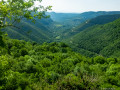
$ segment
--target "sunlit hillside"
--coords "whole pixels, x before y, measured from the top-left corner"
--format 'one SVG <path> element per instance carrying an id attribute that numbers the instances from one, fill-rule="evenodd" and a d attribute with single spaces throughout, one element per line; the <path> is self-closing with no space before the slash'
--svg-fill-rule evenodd
<path id="1" fill-rule="evenodd" d="M 0 90 L 120 90 L 120 9 L 119 0 L 114 1 L 112 0 L 0 0 Z"/>

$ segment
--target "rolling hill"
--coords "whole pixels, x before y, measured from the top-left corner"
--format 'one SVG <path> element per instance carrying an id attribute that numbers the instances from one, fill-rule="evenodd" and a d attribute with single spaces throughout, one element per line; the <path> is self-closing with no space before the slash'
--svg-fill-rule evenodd
<path id="1" fill-rule="evenodd" d="M 53 21 L 63 23 L 63 22 L 68 20 L 74 17 L 76 17 L 80 14 L 78 13 L 61 13 L 51 12 L 47 12 L 46 14 L 51 16 L 51 18 Z"/>
<path id="2" fill-rule="evenodd" d="M 74 16 L 71 14 L 70 13 L 71 17 L 66 15 L 66 13 L 58 14 L 60 13 L 56 14 L 58 13 L 48 13 L 50 14 L 52 19 L 54 20 L 52 21 L 57 21 L 59 23 L 59 27 L 54 30 L 55 32 L 57 41 L 61 41 L 61 39 L 69 38 L 70 36 L 76 34 L 77 32 L 78 34 L 80 30 L 79 28 L 83 29 L 87 26 L 88 28 L 88 26 L 92 26 L 90 25 L 85 24 L 87 23 L 85 22 L 89 23 L 88 22 L 90 23 L 94 21 L 94 22 L 96 22 L 96 24 L 99 24 L 103 21 L 105 23 L 110 22 L 118 18 L 119 18 L 120 11 L 112 11 L 106 12 L 108 11 L 101 11 L 95 12 L 89 11 L 91 12 L 85 12 L 77 14 Z M 96 19 L 94 20 L 94 18 L 96 18 L 100 20 L 101 18 L 101 22 L 98 22 L 98 23 L 95 21 Z M 55 18 L 62 20 L 60 21 L 53 18 Z M 64 18 L 63 19 L 61 18 L 63 14 Z M 92 18 L 93 20 L 91 20 Z M 103 20 L 103 19 L 104 19 L 106 20 Z M 108 19 L 109 19 L 108 21 L 107 19 Z M 78 28 L 79 30 L 77 30 Z M 114 16 L 115 15 L 117 16 Z M 102 16 L 104 17 L 101 17 Z"/>
<path id="3" fill-rule="evenodd" d="M 51 16 L 51 18 L 53 21 L 61 23 L 63 25 L 69 25 L 73 27 L 74 27 L 86 21 L 87 20 L 97 17 L 97 16 L 106 15 L 120 14 L 120 11 L 108 11 L 110 12 L 104 11 L 100 11 L 96 12 L 90 11 L 89 12 L 77 13 L 62 13 L 48 12 L 46 14 Z"/>
<path id="4" fill-rule="evenodd" d="M 64 41 L 65 43 L 61 42 L 57 43 L 58 42 L 46 43 L 45 41 L 49 42 L 54 40 L 55 35 L 57 35 L 55 32 L 56 29 L 60 30 L 60 23 L 55 22 L 50 19 L 45 19 L 39 20 L 37 19 L 35 25 L 29 21 L 23 19 L 21 23 L 15 25 L 20 27 L 20 29 L 14 28 L 7 28 L 3 30 L 6 30 L 9 36 L 17 39 L 10 39 L 4 34 L 0 31 L 0 90 L 92 90 L 109 89 L 113 89 L 120 90 L 120 33 L 120 19 L 118 14 L 114 16 L 109 15 L 107 16 L 100 16 L 90 20 L 86 23 L 84 23 L 73 30 L 79 31 L 74 36 L 70 36 L 70 38 Z M 40 42 L 38 43 L 28 42 L 24 41 L 25 40 L 29 41 L 33 41 Z M 69 44 L 72 48 L 80 53 L 75 52 L 68 46 Z M 90 57 L 86 57 L 82 55 L 90 56 Z M 24 40 L 16 40 L 18 39 L 24 39 Z M 44 43 L 40 45 L 39 43 L 42 43 Z M 96 56 L 92 58 L 91 56 Z M 68 27 L 64 27 L 65 29 Z M 59 33 L 63 34 L 62 32 Z"/>
<path id="5" fill-rule="evenodd" d="M 120 49 L 120 19 L 118 19 L 114 21 L 103 25 L 95 25 L 91 27 L 87 28 L 74 36 L 69 39 L 65 40 L 70 44 L 71 44 L 71 48 L 72 46 L 75 50 L 79 50 L 78 51 L 83 53 L 84 55 L 84 53 L 88 54 L 85 52 L 87 49 L 87 51 L 94 52 L 94 53 L 108 57 L 110 56 L 113 57 L 111 56 L 119 57 Z M 83 51 L 84 49 L 85 51 Z"/>
<path id="6" fill-rule="evenodd" d="M 17 27 L 18 27 L 20 28 L 11 27 L 10 27 L 2 30 L 8 33 L 8 36 L 14 39 L 17 39 L 29 41 L 34 41 L 40 43 L 46 42 L 50 42 L 52 38 L 52 33 L 50 27 L 54 27 L 51 25 L 53 25 L 53 21 L 49 18 L 50 19 L 40 19 L 42 20 L 36 19 L 36 21 L 37 22 L 33 23 L 31 21 L 23 19 L 21 22 L 16 24 Z"/>
<path id="7" fill-rule="evenodd" d="M 114 16 L 110 15 L 106 16 L 100 16 L 98 15 L 112 14 L 116 14 L 120 13 L 119 11 L 115 11 L 117 12 L 85 12 L 80 14 L 76 13 L 58 13 L 52 12 L 46 13 L 52 16 L 50 17 L 52 18 L 44 19 L 40 19 L 42 20 L 37 19 L 35 24 L 30 21 L 24 19 L 21 23 L 15 24 L 19 27 L 21 27 L 18 29 L 13 27 L 11 28 L 4 29 L 3 31 L 6 31 L 8 34 L 8 36 L 14 39 L 17 39 L 29 41 L 34 41 L 40 43 L 47 42 L 58 41 L 62 41 L 60 40 L 68 38 L 80 32 L 81 30 L 86 28 L 95 24 L 99 24 L 104 21 L 103 20 L 103 18 L 105 23 L 106 21 L 106 23 L 114 20 L 120 17 L 119 16 L 119 15 Z M 84 23 L 87 19 L 88 23 Z M 76 24 L 76 20 L 77 18 L 77 22 L 80 22 Z M 99 22 L 98 22 L 94 20 L 99 20 Z M 95 17 L 95 19 L 92 19 L 91 18 Z M 91 19 L 92 20 L 88 20 L 90 19 Z"/>
<path id="8" fill-rule="evenodd" d="M 89 27 L 96 25 L 102 25 L 113 21 L 119 18 L 120 18 L 120 14 L 115 14 L 113 15 L 104 15 L 98 16 L 89 20 L 88 20 L 85 22 L 70 30 L 68 30 L 64 31 L 64 32 L 61 37 L 68 38 L 75 35 L 76 34 Z"/>

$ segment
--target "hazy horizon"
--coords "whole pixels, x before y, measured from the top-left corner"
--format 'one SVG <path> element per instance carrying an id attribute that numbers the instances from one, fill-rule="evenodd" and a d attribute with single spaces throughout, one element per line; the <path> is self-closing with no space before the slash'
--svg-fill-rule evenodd
<path id="1" fill-rule="evenodd" d="M 101 11 L 120 11 L 120 7 L 119 3 L 120 5 L 120 0 L 42 0 L 42 3 L 40 3 L 44 6 L 48 6 L 49 5 L 53 6 L 52 8 L 52 12 L 67 13 L 79 13 L 91 11 L 96 11 L 94 12 Z M 37 6 L 37 3 L 36 4 Z"/>
<path id="2" fill-rule="evenodd" d="M 79 13 L 84 13 L 84 12 L 115 12 L 115 11 L 83 11 L 83 12 L 55 12 L 55 11 L 48 11 L 48 12 L 55 12 L 55 13 L 76 13 L 76 14 L 79 14 Z M 117 12 L 117 11 L 116 11 Z"/>

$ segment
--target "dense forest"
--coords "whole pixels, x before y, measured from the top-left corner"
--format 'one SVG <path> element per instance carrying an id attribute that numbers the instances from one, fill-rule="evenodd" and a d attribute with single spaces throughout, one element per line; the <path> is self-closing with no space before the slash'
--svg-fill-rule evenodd
<path id="1" fill-rule="evenodd" d="M 21 0 L 15 1 L 17 0 L 10 0 L 4 1 L 0 1 L 0 61 L 0 90 L 120 90 L 120 55 L 119 57 L 120 51 L 120 11 L 112 11 L 108 12 L 104 11 L 93 12 L 75 13 L 65 13 L 45 12 L 51 9 L 51 6 L 46 7 L 40 6 L 42 7 L 36 7 L 32 10 L 27 10 L 33 6 L 35 0 L 31 0 L 25 1 Z M 40 8 L 42 11 L 38 12 Z"/>
<path id="2" fill-rule="evenodd" d="M 120 22 L 120 19 L 118 19 L 114 21 L 103 25 L 95 25 L 84 30 L 72 37 L 71 38 L 66 40 L 67 42 L 71 44 L 71 48 L 72 47 L 75 49 L 79 50 L 80 48 L 88 51 L 93 52 L 99 55 L 101 55 L 107 57 L 119 57 L 120 50 L 119 45 L 120 47 L 120 24 L 119 26 Z M 79 52 L 81 52 L 86 55 L 89 55 L 89 52 L 84 51 L 80 50 Z M 90 55 L 94 55 L 92 52 Z"/>
<path id="3" fill-rule="evenodd" d="M 4 47 L 0 47 L 0 89 L 3 90 L 55 90 L 77 90 L 81 89 L 82 90 L 86 90 L 90 89 L 92 90 L 110 88 L 118 90 L 120 89 L 120 71 L 119 73 L 120 65 L 120 59 L 118 58 L 106 58 L 102 56 L 98 56 L 90 58 L 81 55 L 81 54 L 74 52 L 64 43 L 58 43 L 54 42 L 50 43 L 44 43 L 41 45 L 34 43 L 28 42 L 21 40 L 12 39 L 4 38 Z"/>

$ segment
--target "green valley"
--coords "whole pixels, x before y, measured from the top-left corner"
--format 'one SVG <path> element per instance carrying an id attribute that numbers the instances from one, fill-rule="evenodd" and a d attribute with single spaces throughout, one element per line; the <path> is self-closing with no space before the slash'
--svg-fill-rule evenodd
<path id="1" fill-rule="evenodd" d="M 120 30 L 119 32 L 120 28 L 120 19 L 117 20 L 112 22 L 111 22 L 107 24 L 101 25 L 95 25 L 84 30 L 72 37 L 71 38 L 66 40 L 67 42 L 71 44 L 71 45 L 74 49 L 78 49 L 79 50 L 80 48 L 86 50 L 91 51 L 89 52 L 93 52 L 99 55 L 102 55 L 107 57 L 111 56 L 115 57 L 119 57 L 119 45 L 120 39 L 119 41 L 120 36 L 119 38 L 120 34 L 119 36 L 120 32 L 119 34 Z"/>
<path id="2" fill-rule="evenodd" d="M 46 12 L 51 10 L 51 5 L 46 7 L 41 5 L 42 0 L 0 0 L 0 90 L 120 90 L 120 11 L 92 11 L 80 13 L 66 13 Z"/>

